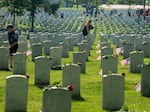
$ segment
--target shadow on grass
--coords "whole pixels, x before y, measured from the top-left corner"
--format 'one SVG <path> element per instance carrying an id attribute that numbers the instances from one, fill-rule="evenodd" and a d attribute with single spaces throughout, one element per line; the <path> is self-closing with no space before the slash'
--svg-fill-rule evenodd
<path id="1" fill-rule="evenodd" d="M 48 85 L 41 85 L 29 84 L 29 86 L 33 87 L 31 86 L 39 88 L 40 89 L 48 88 L 50 86 Z"/>
<path id="2" fill-rule="evenodd" d="M 120 69 L 124 69 L 129 70 L 129 67 L 120 67 Z"/>
<path id="3" fill-rule="evenodd" d="M 85 99 L 81 96 L 72 96 L 72 99 L 76 101 L 85 101 Z"/>
<path id="4" fill-rule="evenodd" d="M 11 69 L 7 68 L 9 69 L 0 69 L 0 71 L 4 71 L 7 72 L 11 71 Z"/>

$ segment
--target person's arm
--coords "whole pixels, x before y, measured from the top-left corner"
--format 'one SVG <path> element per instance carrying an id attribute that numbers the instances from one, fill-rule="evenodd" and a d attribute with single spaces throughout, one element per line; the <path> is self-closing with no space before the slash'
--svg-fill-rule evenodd
<path id="1" fill-rule="evenodd" d="M 90 25 L 90 29 L 94 29 L 93 25 Z"/>

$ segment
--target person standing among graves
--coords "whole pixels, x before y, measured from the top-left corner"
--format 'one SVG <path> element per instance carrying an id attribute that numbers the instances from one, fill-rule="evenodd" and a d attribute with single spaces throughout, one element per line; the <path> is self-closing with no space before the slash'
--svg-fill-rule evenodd
<path id="1" fill-rule="evenodd" d="M 90 30 L 94 28 L 92 24 L 92 21 L 90 19 L 84 27 L 82 33 L 85 40 L 85 36 L 87 36 L 89 34 Z"/>
<path id="2" fill-rule="evenodd" d="M 13 53 L 16 53 L 18 48 L 18 34 L 16 33 L 15 32 L 13 28 L 13 24 L 12 26 L 11 24 L 7 26 L 8 35 L 9 47 L 8 45 L 9 50 L 9 54 L 10 54 L 9 58 L 10 62 L 10 68 L 12 68 L 12 63 Z"/>
<path id="3" fill-rule="evenodd" d="M 129 7 L 128 12 L 128 16 L 131 17 L 131 9 Z"/>

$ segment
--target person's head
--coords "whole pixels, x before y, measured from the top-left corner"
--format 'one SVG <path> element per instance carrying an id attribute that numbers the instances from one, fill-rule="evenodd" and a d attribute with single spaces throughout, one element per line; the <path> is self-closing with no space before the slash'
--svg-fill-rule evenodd
<path id="1" fill-rule="evenodd" d="M 6 29 L 7 29 L 7 30 L 10 34 L 13 30 L 13 25 L 11 24 L 9 24 Z"/>
<path id="2" fill-rule="evenodd" d="M 92 22 L 90 19 L 87 24 L 89 24 L 89 26 Z"/>

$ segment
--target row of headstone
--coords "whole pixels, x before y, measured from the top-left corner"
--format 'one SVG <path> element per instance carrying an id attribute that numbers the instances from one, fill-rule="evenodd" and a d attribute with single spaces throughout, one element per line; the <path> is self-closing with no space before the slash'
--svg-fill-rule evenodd
<path id="1" fill-rule="evenodd" d="M 102 70 L 103 80 L 102 78 L 103 84 L 103 101 L 102 99 L 103 105 L 102 104 L 104 110 L 105 109 L 111 111 L 115 111 L 120 110 L 124 103 L 124 78 L 120 79 L 122 78 L 119 79 L 117 75 L 107 75 L 113 73 L 117 73 L 117 71 L 113 72 L 111 71 L 115 70 L 116 67 L 113 68 L 113 70 L 111 70 L 111 66 L 118 65 L 117 61 L 112 62 L 113 59 L 109 60 L 107 64 L 107 60 L 111 57 L 108 55 L 112 55 L 113 54 L 112 51 L 114 50 L 110 50 L 110 46 L 107 45 L 109 39 L 110 40 L 111 40 L 115 46 L 122 48 L 123 52 L 122 51 L 123 58 L 129 58 L 130 56 L 130 72 L 135 73 L 140 73 L 141 71 L 141 94 L 144 96 L 150 96 L 150 92 L 149 88 L 150 84 L 148 82 L 149 77 L 148 73 L 150 72 L 149 64 L 145 65 L 145 63 L 143 66 L 144 61 L 144 57 L 149 57 L 149 38 L 138 37 L 138 36 L 136 33 L 130 36 L 126 34 L 125 35 L 115 34 L 110 35 L 112 36 L 106 35 L 101 35 L 101 41 L 100 46 L 102 59 L 101 63 L 103 71 Z M 107 28 L 106 29 L 108 30 L 109 25 L 105 24 Z M 102 28 L 99 29 L 104 29 L 100 26 L 102 26 L 104 25 L 99 26 Z M 109 54 L 107 54 L 107 50 Z M 118 21 L 117 21 L 118 23 L 120 22 Z M 109 21 L 111 20 L 110 18 Z M 125 24 L 124 25 L 126 28 Z"/>
<path id="2" fill-rule="evenodd" d="M 76 64 L 70 64 L 72 65 L 67 65 L 63 66 L 62 71 L 62 85 L 65 87 L 70 84 L 73 84 L 75 88 L 74 88 L 73 92 L 73 96 L 80 96 L 80 77 L 81 69 L 80 65 Z M 50 61 L 47 57 L 41 56 L 35 58 L 35 75 L 34 82 L 35 80 L 34 84 L 37 85 L 41 86 L 46 85 L 50 85 L 50 71 L 49 67 L 50 65 Z"/>
<path id="3" fill-rule="evenodd" d="M 27 112 L 28 96 L 28 77 L 27 77 L 23 75 L 11 75 L 13 76 L 8 76 L 6 80 L 6 84 L 5 97 L 4 112 Z M 68 90 L 71 88 L 55 87 L 50 87 L 52 88 L 44 89 L 43 93 L 42 102 L 42 112 L 71 112 L 71 102 L 72 90 Z"/>
<path id="4" fill-rule="evenodd" d="M 13 74 L 20 74 L 25 75 L 26 73 L 26 55 L 23 53 L 20 52 L 13 54 Z M 5 47 L 0 47 L 0 70 L 6 70 L 10 69 L 8 68 L 9 60 L 9 49 Z"/>

